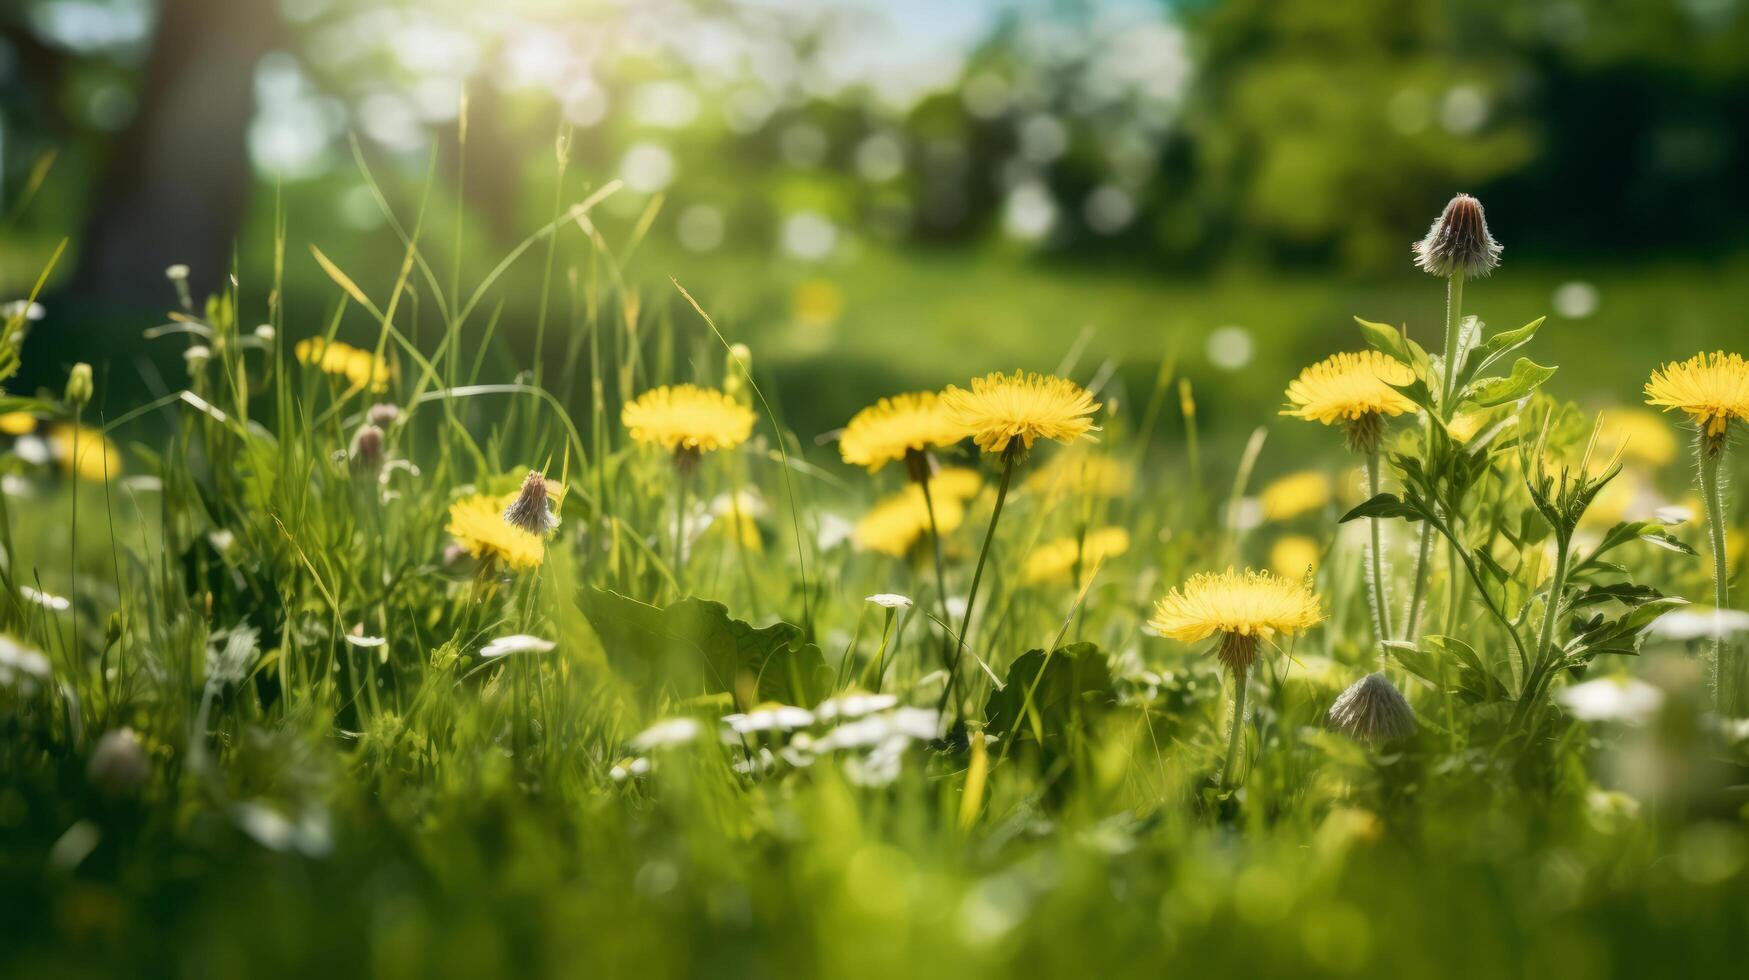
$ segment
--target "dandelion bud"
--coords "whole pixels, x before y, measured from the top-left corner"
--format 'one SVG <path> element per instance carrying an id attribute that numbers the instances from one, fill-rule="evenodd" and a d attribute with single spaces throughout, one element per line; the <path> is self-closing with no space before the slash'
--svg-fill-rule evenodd
<path id="1" fill-rule="evenodd" d="M 65 389 L 64 399 L 69 406 L 82 407 L 92 399 L 94 391 L 92 369 L 88 363 L 80 362 L 74 365 L 70 372 Z"/>
<path id="2" fill-rule="evenodd" d="M 396 405 L 389 403 L 379 403 L 372 406 L 368 411 L 367 416 L 370 423 L 381 428 L 387 428 L 401 419 L 401 412 Z"/>
<path id="3" fill-rule="evenodd" d="M 90 782 L 105 796 L 122 797 L 135 795 L 144 787 L 151 775 L 151 764 L 146 752 L 138 737 L 131 728 L 124 727 L 106 733 L 101 737 L 88 762 L 87 775 Z"/>
<path id="4" fill-rule="evenodd" d="M 350 453 L 350 463 L 354 471 L 373 476 L 382 469 L 384 458 L 384 435 L 382 430 L 375 425 L 367 423 L 358 429 L 353 440 Z"/>
<path id="5" fill-rule="evenodd" d="M 211 356 L 211 349 L 204 345 L 193 345 L 186 350 L 183 355 L 188 370 L 191 375 L 199 373 Z"/>
<path id="6" fill-rule="evenodd" d="M 544 536 L 558 527 L 559 519 L 552 511 L 545 478 L 537 471 L 530 470 L 516 498 L 508 505 L 503 514 L 504 522 L 533 534 Z"/>
<path id="7" fill-rule="evenodd" d="M 1503 247 L 1493 239 L 1488 229 L 1482 206 L 1478 200 L 1466 194 L 1458 194 L 1448 203 L 1439 219 L 1434 222 L 1425 238 L 1413 245 L 1416 265 L 1430 274 L 1441 277 L 1460 275 L 1467 279 L 1487 276 L 1498 264 Z"/>
<path id="8" fill-rule="evenodd" d="M 1416 731 L 1417 725 L 1413 711 L 1407 700 L 1382 672 L 1375 672 L 1362 678 L 1341 694 L 1329 710 L 1327 718 L 1331 727 L 1359 741 L 1378 743 L 1408 736 Z"/>

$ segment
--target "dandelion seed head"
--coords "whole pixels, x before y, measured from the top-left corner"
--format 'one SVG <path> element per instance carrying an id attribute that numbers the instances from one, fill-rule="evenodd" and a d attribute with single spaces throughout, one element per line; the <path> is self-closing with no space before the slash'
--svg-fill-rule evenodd
<path id="1" fill-rule="evenodd" d="M 1417 727 L 1413 711 L 1407 700 L 1381 671 L 1367 675 L 1352 685 L 1337 698 L 1328 712 L 1327 719 L 1332 728 L 1359 741 L 1376 743 L 1398 739 L 1413 734 Z"/>
<path id="2" fill-rule="evenodd" d="M 559 526 L 561 520 L 553 510 L 549 483 L 539 471 L 529 470 L 519 490 L 505 507 L 502 515 L 504 522 L 518 529 L 537 536 L 547 536 Z"/>

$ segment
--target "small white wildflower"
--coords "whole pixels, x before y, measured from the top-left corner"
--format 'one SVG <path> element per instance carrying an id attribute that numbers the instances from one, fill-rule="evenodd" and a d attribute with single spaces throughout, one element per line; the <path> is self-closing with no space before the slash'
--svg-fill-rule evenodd
<path id="1" fill-rule="evenodd" d="M 735 761 L 731 766 L 737 774 L 750 775 L 768 773 L 776 767 L 776 758 L 770 750 L 762 747 L 754 756 Z"/>
<path id="2" fill-rule="evenodd" d="M 928 741 L 939 737 L 942 730 L 941 715 L 933 709 L 909 707 L 901 707 L 892 713 L 892 723 L 895 731 L 913 739 Z"/>
<path id="3" fill-rule="evenodd" d="M 257 802 L 243 802 L 232 807 L 232 815 L 240 828 L 264 847 L 279 852 L 295 851 L 309 857 L 321 857 L 328 853 L 332 845 L 328 816 L 325 811 L 314 808 L 307 809 L 295 822 L 271 806 Z"/>
<path id="4" fill-rule="evenodd" d="M 30 586 L 19 586 L 20 595 L 26 600 L 40 605 L 49 610 L 58 612 L 68 610 L 71 604 L 68 598 L 40 591 Z"/>
<path id="5" fill-rule="evenodd" d="M 387 643 L 386 637 L 347 634 L 343 640 L 352 647 L 364 649 L 372 649 L 381 647 Z"/>
<path id="6" fill-rule="evenodd" d="M 819 721 L 825 722 L 860 718 L 873 713 L 889 709 L 898 703 L 898 698 L 890 694 L 868 694 L 851 692 L 823 701 L 815 707 L 814 714 Z"/>
<path id="7" fill-rule="evenodd" d="M 629 743 L 632 748 L 641 752 L 646 752 L 651 750 L 688 744 L 696 740 L 701 731 L 702 727 L 696 719 L 689 717 L 676 717 L 659 721 L 632 738 Z"/>
<path id="8" fill-rule="evenodd" d="M 841 515 L 827 512 L 819 515 L 817 527 L 817 544 L 820 551 L 829 551 L 848 541 L 854 532 L 855 524 Z"/>
<path id="9" fill-rule="evenodd" d="M 722 719 L 737 735 L 768 731 L 789 731 L 810 726 L 816 721 L 813 713 L 803 708 L 788 705 L 773 704 L 758 707 L 749 712 L 726 715 Z"/>
<path id="10" fill-rule="evenodd" d="M 276 334 L 275 328 L 269 324 L 261 324 L 256 327 L 253 332 L 254 336 L 265 344 L 270 344 L 274 341 Z"/>
<path id="11" fill-rule="evenodd" d="M 1683 642 L 1712 637 L 1726 638 L 1749 630 L 1749 612 L 1700 606 L 1689 606 L 1664 613 L 1647 628 L 1647 636 L 1674 642 Z"/>
<path id="12" fill-rule="evenodd" d="M 804 731 L 794 735 L 786 746 L 780 750 L 779 755 L 785 762 L 794 768 L 806 768 L 816 760 L 813 751 L 816 741 Z"/>
<path id="13" fill-rule="evenodd" d="M 904 595 L 889 593 L 881 593 L 868 596 L 865 601 L 889 609 L 906 609 L 912 606 L 912 600 Z"/>
<path id="14" fill-rule="evenodd" d="M 0 476 L 0 489 L 6 496 L 23 499 L 27 499 L 34 495 L 34 487 L 29 480 L 16 474 L 8 473 Z"/>
<path id="15" fill-rule="evenodd" d="M 893 736 L 883 741 L 864 756 L 847 759 L 844 765 L 846 778 L 855 785 L 866 787 L 878 787 L 888 785 L 898 778 L 903 754 L 910 743 L 908 738 Z"/>
<path id="16" fill-rule="evenodd" d="M 1636 725 L 1644 723 L 1654 716 L 1662 705 L 1664 697 L 1662 690 L 1635 678 L 1598 678 L 1559 690 L 1554 697 L 1577 718 L 1584 721 L 1613 721 Z"/>
<path id="17" fill-rule="evenodd" d="M 47 442 L 38 436 L 27 434 L 17 438 L 14 444 L 14 452 L 22 460 L 28 464 L 35 465 L 44 465 L 51 461 L 53 454 Z"/>
<path id="18" fill-rule="evenodd" d="M 24 300 L 14 300 L 0 307 L 0 319 L 10 320 L 21 317 L 28 322 L 37 322 L 42 320 L 46 314 L 45 308 L 40 304 Z"/>
<path id="19" fill-rule="evenodd" d="M 221 528 L 211 531 L 207 536 L 208 542 L 216 551 L 222 554 L 229 551 L 235 545 L 235 534 L 228 529 Z"/>
<path id="20" fill-rule="evenodd" d="M 647 775 L 653 768 L 652 761 L 646 757 L 636 757 L 616 764 L 610 769 L 609 776 L 616 783 L 623 783 L 630 777 Z"/>
<path id="21" fill-rule="evenodd" d="M 48 681 L 52 674 L 51 663 L 41 652 L 21 644 L 8 636 L 0 635 L 0 682 L 10 682 L 16 674 L 21 674 L 38 681 Z"/>
<path id="22" fill-rule="evenodd" d="M 193 345 L 186 349 L 183 354 L 187 367 L 191 372 L 199 370 L 211 357 L 212 353 L 210 348 L 204 345 Z"/>
<path id="23" fill-rule="evenodd" d="M 190 269 L 188 265 L 180 263 L 176 263 L 166 268 L 165 272 L 166 278 L 174 282 L 186 280 L 190 273 Z"/>
<path id="24" fill-rule="evenodd" d="M 711 500 L 708 509 L 709 513 L 718 518 L 731 518 L 738 512 L 744 518 L 757 518 L 765 515 L 768 510 L 767 504 L 761 495 L 752 490 L 742 490 L 732 495 L 727 493 L 719 494 Z"/>
<path id="25" fill-rule="evenodd" d="M 486 644 L 480 651 L 481 657 L 492 658 L 522 653 L 545 653 L 555 648 L 556 642 L 525 634 L 517 634 L 497 638 Z"/>

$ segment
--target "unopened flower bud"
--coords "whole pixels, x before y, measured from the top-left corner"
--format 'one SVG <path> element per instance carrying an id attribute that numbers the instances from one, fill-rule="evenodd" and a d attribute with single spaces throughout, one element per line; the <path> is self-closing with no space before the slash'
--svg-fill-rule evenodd
<path id="1" fill-rule="evenodd" d="M 1413 245 L 1416 265 L 1433 276 L 1446 277 L 1458 274 L 1466 278 L 1476 278 L 1488 275 L 1498 264 L 1503 247 L 1491 237 L 1482 207 L 1477 199 L 1466 194 L 1458 194 L 1447 205 L 1424 238 Z"/>
<path id="2" fill-rule="evenodd" d="M 531 470 L 526 477 L 518 494 L 507 507 L 503 515 L 505 522 L 530 533 L 544 536 L 558 527 L 559 519 L 552 509 L 548 491 L 548 483 L 541 473 Z"/>
<path id="3" fill-rule="evenodd" d="M 1418 729 L 1413 710 L 1404 696 L 1381 671 L 1364 676 L 1338 697 L 1328 712 L 1328 722 L 1332 728 L 1359 741 L 1370 742 L 1384 742 L 1412 735 Z"/>
<path id="4" fill-rule="evenodd" d="M 396 405 L 389 403 L 379 403 L 370 407 L 367 416 L 370 423 L 381 428 L 386 428 L 399 421 L 402 416 L 400 409 Z"/>
<path id="5" fill-rule="evenodd" d="M 80 362 L 74 365 L 70 372 L 66 385 L 64 399 L 67 404 L 74 407 L 81 407 L 90 402 L 94 392 L 92 369 L 88 363 Z"/>
<path id="6" fill-rule="evenodd" d="M 188 371 L 192 375 L 198 373 L 211 357 L 211 349 L 204 345 L 192 345 L 183 354 Z"/>
<path id="7" fill-rule="evenodd" d="M 354 437 L 349 456 L 350 463 L 354 471 L 373 476 L 382 470 L 384 459 L 384 435 L 382 430 L 375 425 L 367 423 L 359 428 Z"/>
<path id="8" fill-rule="evenodd" d="M 87 775 L 93 786 L 106 796 L 122 797 L 135 795 L 144 787 L 151 775 L 151 763 L 143 745 L 131 728 L 124 727 L 106 733 L 101 737 L 88 762 Z"/>

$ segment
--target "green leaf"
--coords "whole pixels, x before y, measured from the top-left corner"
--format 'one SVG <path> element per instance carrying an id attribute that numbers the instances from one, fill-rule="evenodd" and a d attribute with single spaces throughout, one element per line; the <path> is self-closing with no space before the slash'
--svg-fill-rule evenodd
<path id="1" fill-rule="evenodd" d="M 1391 518 L 1400 518 L 1411 521 L 1422 520 L 1424 515 L 1417 509 L 1394 494 L 1387 492 L 1378 494 L 1355 507 L 1340 518 L 1339 523 L 1346 523 L 1353 520 L 1370 517 Z"/>
<path id="2" fill-rule="evenodd" d="M 1499 333 L 1480 344 L 1472 353 L 1463 376 L 1465 381 L 1484 371 L 1508 354 L 1529 342 L 1547 318 L 1540 317 L 1520 328 Z"/>
<path id="3" fill-rule="evenodd" d="M 1508 698 L 1508 685 L 1491 670 L 1469 643 L 1455 637 L 1434 635 L 1425 637 L 1423 641 L 1439 655 L 1449 658 L 1455 667 L 1456 681 L 1459 690 L 1470 700 L 1480 702 L 1498 702 Z"/>
<path id="4" fill-rule="evenodd" d="M 729 615 L 724 604 L 689 598 L 662 609 L 610 591 L 585 586 L 578 594 L 578 605 L 601 640 L 608 660 L 614 670 L 650 697 L 665 689 L 680 699 L 727 692 L 742 709 L 766 700 L 811 707 L 829 693 L 834 678 L 817 647 L 805 641 L 799 628 L 783 622 L 759 630 Z"/>
<path id="5" fill-rule="evenodd" d="M 1557 369 L 1539 365 L 1527 358 L 1521 357 L 1516 361 L 1510 374 L 1505 377 L 1482 378 L 1466 386 L 1462 400 L 1472 401 L 1480 407 L 1491 407 L 1511 402 L 1531 393 L 1555 374 Z"/>
<path id="6" fill-rule="evenodd" d="M 1431 359 L 1424 349 L 1400 329 L 1384 324 L 1368 321 L 1357 316 L 1353 319 L 1359 325 L 1368 345 L 1415 369 L 1418 376 L 1425 377 L 1430 373 Z"/>
<path id="7" fill-rule="evenodd" d="M 1082 730 L 1088 720 L 1115 706 L 1116 696 L 1106 657 L 1095 644 L 1082 642 L 1061 647 L 1048 655 L 1041 649 L 1030 650 L 1010 665 L 1004 686 L 991 694 L 986 704 L 987 731 L 998 734 L 1028 737 L 1052 749 L 1066 747 L 1071 736 Z M 1030 708 L 1025 708 L 1030 691 Z"/>

